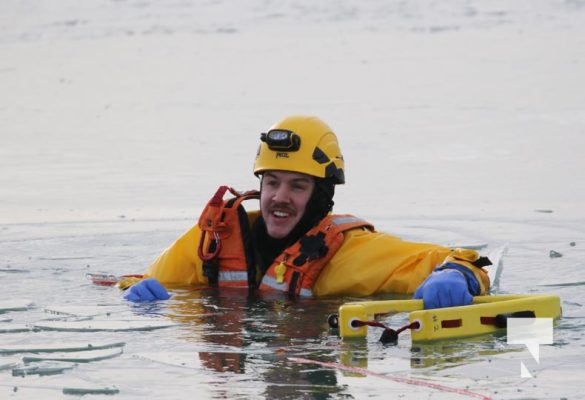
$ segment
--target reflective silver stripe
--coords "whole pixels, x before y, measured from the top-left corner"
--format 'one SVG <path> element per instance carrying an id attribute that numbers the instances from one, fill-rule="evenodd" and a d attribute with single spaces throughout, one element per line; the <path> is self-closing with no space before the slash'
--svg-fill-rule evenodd
<path id="1" fill-rule="evenodd" d="M 273 278 L 267 275 L 265 275 L 262 280 L 262 284 L 263 284 L 277 290 L 281 291 L 285 291 L 287 288 L 287 286 L 285 282 L 281 283 L 279 283 Z"/>
<path id="2" fill-rule="evenodd" d="M 336 216 L 332 218 L 332 222 L 336 225 L 341 225 L 347 223 L 362 222 L 366 222 L 360 218 L 353 216 Z"/>
<path id="3" fill-rule="evenodd" d="M 233 271 L 220 271 L 219 274 L 219 281 L 240 281 L 247 282 L 248 279 L 247 272 Z"/>
<path id="4" fill-rule="evenodd" d="M 279 283 L 272 277 L 265 275 L 262 281 L 262 284 L 279 291 L 284 292 L 288 290 L 288 287 L 286 283 L 287 282 Z M 313 292 L 309 289 L 301 288 L 299 295 L 305 297 L 311 297 L 313 296 Z"/>

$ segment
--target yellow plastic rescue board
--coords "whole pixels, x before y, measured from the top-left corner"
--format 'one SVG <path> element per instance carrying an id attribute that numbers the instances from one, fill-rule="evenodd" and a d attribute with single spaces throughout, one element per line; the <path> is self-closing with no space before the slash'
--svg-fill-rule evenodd
<path id="1" fill-rule="evenodd" d="M 340 337 L 347 338 L 366 337 L 368 327 L 358 323 L 362 321 L 371 321 L 381 317 L 402 312 L 409 312 L 409 323 L 419 322 L 411 330 L 412 342 L 427 341 L 465 337 L 492 333 L 506 328 L 506 318 L 515 317 L 549 318 L 558 319 L 562 314 L 559 296 L 539 293 L 538 295 L 504 295 L 476 296 L 472 304 L 464 306 L 424 310 L 422 300 L 403 300 L 365 301 L 346 303 L 339 308 L 338 323 Z"/>

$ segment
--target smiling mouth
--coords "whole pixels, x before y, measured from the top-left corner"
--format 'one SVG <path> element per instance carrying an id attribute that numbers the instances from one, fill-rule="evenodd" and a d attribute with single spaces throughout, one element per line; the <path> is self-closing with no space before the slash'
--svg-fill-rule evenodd
<path id="1" fill-rule="evenodd" d="M 272 215 L 277 218 L 286 218 L 294 216 L 294 212 L 292 210 L 288 210 L 277 208 L 278 209 L 273 209 L 271 212 Z"/>

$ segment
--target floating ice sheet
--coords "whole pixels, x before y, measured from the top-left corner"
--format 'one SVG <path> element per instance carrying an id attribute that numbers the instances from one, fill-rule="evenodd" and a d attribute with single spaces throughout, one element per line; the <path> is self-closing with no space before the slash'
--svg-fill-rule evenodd
<path id="1" fill-rule="evenodd" d="M 66 371 L 74 368 L 76 366 L 68 365 L 58 365 L 40 366 L 35 365 L 31 366 L 16 367 L 12 369 L 12 375 L 15 376 L 39 375 L 40 376 L 54 375 L 61 374 Z"/>
<path id="2" fill-rule="evenodd" d="M 125 346 L 125 342 L 97 342 L 93 343 L 87 342 L 79 342 L 77 343 L 67 343 L 69 344 L 59 343 L 32 344 L 0 345 L 0 354 L 32 353 L 70 352 L 83 351 L 91 351 Z"/>
<path id="3" fill-rule="evenodd" d="M 172 322 L 153 320 L 85 320 L 81 321 L 44 321 L 35 323 L 34 328 L 44 330 L 63 331 L 86 332 L 111 331 L 147 331 L 177 326 L 177 324 Z"/>
<path id="4" fill-rule="evenodd" d="M 0 313 L 10 312 L 11 311 L 25 311 L 33 306 L 33 301 L 28 299 L 14 299 L 8 300 L 0 301 Z"/>
<path id="5" fill-rule="evenodd" d="M 1 357 L 0 360 L 0 371 L 7 369 L 10 369 L 18 365 L 20 361 L 19 358 L 13 357 Z"/>
<path id="6" fill-rule="evenodd" d="M 44 361 L 58 361 L 65 362 L 84 363 L 104 360 L 116 357 L 123 353 L 123 348 L 113 348 L 111 349 L 82 351 L 76 352 L 70 352 L 52 353 L 49 355 L 26 355 L 22 357 L 22 361 L 25 363 Z"/>
<path id="7" fill-rule="evenodd" d="M 4 325 L 0 325 L 0 334 L 3 333 L 18 333 L 31 331 L 32 329 L 30 326 L 22 324 L 2 324 Z"/>
<path id="8" fill-rule="evenodd" d="M 92 317 L 104 315 L 110 315 L 116 313 L 125 312 L 129 309 L 125 306 L 116 307 L 118 306 L 61 306 L 55 305 L 51 306 L 44 307 L 45 311 L 52 314 L 58 314 L 71 316 L 88 317 Z"/>
<path id="9" fill-rule="evenodd" d="M 488 253 L 488 257 L 493 264 L 487 267 L 491 285 L 491 293 L 496 293 L 499 288 L 499 282 L 503 269 L 503 257 L 507 250 L 507 245 L 503 245 L 496 248 Z"/>
<path id="10" fill-rule="evenodd" d="M 192 369 L 201 369 L 201 363 L 197 352 L 144 352 L 133 354 L 132 357 L 162 364 Z"/>
<path id="11" fill-rule="evenodd" d="M 116 388 L 111 388 L 105 387 L 107 388 L 63 388 L 63 394 L 80 396 L 96 394 L 94 395 L 111 395 L 118 394 L 120 391 Z"/>

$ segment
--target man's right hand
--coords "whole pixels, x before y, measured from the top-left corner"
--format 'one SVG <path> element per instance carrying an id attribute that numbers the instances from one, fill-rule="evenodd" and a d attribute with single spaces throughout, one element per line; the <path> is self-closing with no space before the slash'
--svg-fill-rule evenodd
<path id="1" fill-rule="evenodd" d="M 166 300 L 170 298 L 169 294 L 162 284 L 153 278 L 148 278 L 135 284 L 126 290 L 123 296 L 124 299 L 135 302 L 142 302 L 160 300 Z"/>

